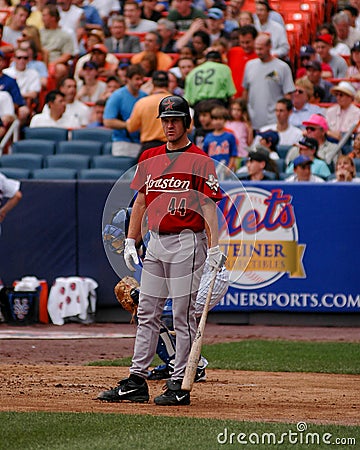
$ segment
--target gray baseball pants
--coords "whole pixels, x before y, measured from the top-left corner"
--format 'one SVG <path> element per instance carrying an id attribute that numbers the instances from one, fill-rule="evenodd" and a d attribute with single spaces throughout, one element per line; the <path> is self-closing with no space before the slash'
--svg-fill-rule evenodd
<path id="1" fill-rule="evenodd" d="M 151 235 L 143 265 L 138 312 L 138 323 L 134 351 L 130 373 L 147 378 L 148 370 L 156 352 L 160 327 L 160 320 L 164 305 L 167 298 L 173 298 L 173 311 L 174 327 L 176 334 L 176 353 L 174 369 L 172 380 L 178 380 L 183 378 L 189 353 L 196 333 L 195 302 L 206 257 L 207 247 L 207 238 L 205 232 L 196 233 L 187 230 L 179 234 L 160 235 L 154 232 L 150 232 Z"/>

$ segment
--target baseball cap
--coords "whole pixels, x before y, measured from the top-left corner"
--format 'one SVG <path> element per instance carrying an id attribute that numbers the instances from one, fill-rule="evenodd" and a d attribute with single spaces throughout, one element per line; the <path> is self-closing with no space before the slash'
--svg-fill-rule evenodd
<path id="1" fill-rule="evenodd" d="M 314 126 L 323 128 L 324 131 L 328 131 L 329 128 L 326 119 L 322 115 L 318 114 L 312 114 L 307 121 L 302 122 L 302 125 L 307 126 Z"/>
<path id="2" fill-rule="evenodd" d="M 313 61 L 308 62 L 305 66 L 306 69 L 313 69 L 319 71 L 321 71 L 322 70 L 320 61 L 315 60 Z"/>
<path id="3" fill-rule="evenodd" d="M 158 70 L 159 71 L 154 71 L 152 76 L 152 80 L 154 81 L 161 82 L 168 82 L 169 80 L 168 75 L 166 71 Z"/>
<path id="4" fill-rule="evenodd" d="M 248 154 L 248 158 L 251 160 L 268 162 L 270 153 L 269 153 L 268 149 L 263 146 L 259 145 L 258 144 L 255 148 L 250 150 Z"/>
<path id="5" fill-rule="evenodd" d="M 92 61 L 88 61 L 84 63 L 83 68 L 84 69 L 88 69 L 86 68 L 93 69 L 98 69 L 98 64 L 96 62 Z"/>
<path id="6" fill-rule="evenodd" d="M 212 9 L 211 7 L 208 11 L 207 17 L 213 19 L 218 20 L 223 18 L 224 16 L 224 14 L 222 10 L 218 8 L 214 7 Z"/>
<path id="7" fill-rule="evenodd" d="M 326 34 L 317 35 L 315 41 L 316 42 L 320 41 L 332 46 L 333 44 L 333 38 L 330 34 L 326 33 Z"/>
<path id="8" fill-rule="evenodd" d="M 318 150 L 318 143 L 316 139 L 305 136 L 296 144 L 294 145 L 301 147 L 299 146 L 303 146 L 316 151 Z"/>
<path id="9" fill-rule="evenodd" d="M 293 162 L 294 168 L 298 167 L 300 165 L 309 165 L 313 163 L 311 159 L 307 156 L 303 155 L 299 155 L 301 156 L 296 157 Z"/>
<path id="10" fill-rule="evenodd" d="M 360 51 L 360 41 L 356 41 L 353 45 L 351 49 L 351 52 L 356 51 Z"/>
<path id="11" fill-rule="evenodd" d="M 119 61 L 118 67 L 121 69 L 123 69 L 127 68 L 130 64 L 130 60 L 127 58 L 121 58 Z"/>
<path id="12" fill-rule="evenodd" d="M 354 98 L 356 94 L 356 91 L 353 85 L 349 82 L 345 81 L 341 81 L 340 83 L 332 88 L 331 89 L 330 93 L 340 92 L 344 93 L 349 96 Z"/>
<path id="13" fill-rule="evenodd" d="M 258 135 L 270 142 L 274 145 L 276 146 L 278 144 L 279 140 L 279 135 L 276 131 L 272 130 L 267 130 L 263 132 L 259 132 Z"/>
<path id="14" fill-rule="evenodd" d="M 106 54 L 107 52 L 108 54 L 108 50 L 107 48 L 104 44 L 98 43 L 100 44 L 96 44 L 92 47 L 91 51 L 95 51 L 97 50 L 101 52 Z"/>
<path id="15" fill-rule="evenodd" d="M 316 53 L 314 48 L 310 45 L 304 45 L 300 47 L 300 57 L 307 57 L 311 55 Z"/>
<path id="16" fill-rule="evenodd" d="M 95 36 L 102 42 L 103 42 L 105 37 L 103 31 L 98 29 L 93 29 L 88 32 L 88 36 Z"/>

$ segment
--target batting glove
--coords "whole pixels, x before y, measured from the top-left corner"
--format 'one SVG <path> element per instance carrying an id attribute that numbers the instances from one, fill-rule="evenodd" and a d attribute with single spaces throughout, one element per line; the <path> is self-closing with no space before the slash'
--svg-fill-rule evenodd
<path id="1" fill-rule="evenodd" d="M 220 250 L 219 246 L 214 246 L 216 247 L 209 248 L 207 254 L 207 260 L 209 267 L 211 271 L 216 270 L 218 270 L 224 263 L 226 258 L 224 254 Z"/>
<path id="2" fill-rule="evenodd" d="M 139 259 L 137 251 L 135 247 L 135 239 L 127 238 L 125 240 L 124 254 L 124 258 L 126 265 L 130 271 L 134 271 L 137 269 L 133 266 L 140 264 Z"/>

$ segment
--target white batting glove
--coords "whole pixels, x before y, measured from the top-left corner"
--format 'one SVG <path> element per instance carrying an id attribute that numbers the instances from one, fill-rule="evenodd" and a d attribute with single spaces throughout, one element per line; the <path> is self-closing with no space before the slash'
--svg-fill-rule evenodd
<path id="1" fill-rule="evenodd" d="M 216 247 L 209 248 L 207 252 L 207 260 L 209 267 L 211 271 L 216 270 L 217 270 L 222 266 L 225 261 L 225 256 L 221 251 L 219 247 L 220 246 L 214 246 Z"/>
<path id="2" fill-rule="evenodd" d="M 126 238 L 125 241 L 124 254 L 124 258 L 126 265 L 130 271 L 134 271 L 136 270 L 134 266 L 140 264 L 139 259 L 137 251 L 135 247 L 135 239 L 130 238 Z"/>

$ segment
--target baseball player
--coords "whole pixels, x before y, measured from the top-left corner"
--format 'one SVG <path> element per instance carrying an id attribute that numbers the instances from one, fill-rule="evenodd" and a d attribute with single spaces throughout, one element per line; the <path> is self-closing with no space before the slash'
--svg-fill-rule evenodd
<path id="1" fill-rule="evenodd" d="M 176 347 L 176 342 L 173 324 L 172 299 L 167 299 L 164 308 L 162 315 L 159 336 L 156 353 L 163 362 L 152 370 L 149 374 L 147 380 L 158 380 L 170 378 L 174 368 L 174 363 Z M 131 212 L 131 208 L 120 208 L 113 216 L 110 224 L 105 224 L 103 232 L 103 241 L 106 249 L 113 253 L 122 254 L 124 247 L 124 243 L 127 233 Z M 206 260 L 204 267 L 196 300 L 195 309 L 195 314 L 197 318 L 201 317 L 211 281 L 212 277 L 212 273 Z M 216 306 L 224 296 L 227 291 L 229 284 L 229 274 L 223 265 L 217 272 L 216 280 L 212 292 L 209 310 Z M 205 369 L 209 363 L 205 357 L 201 356 L 196 373 L 195 382 L 199 382 L 206 381 L 206 374 Z M 133 304 L 138 304 L 140 288 L 133 288 L 130 293 Z M 142 241 L 141 250 L 142 258 L 145 256 L 147 243 L 149 238 L 149 233 L 146 233 Z M 141 269 L 133 276 L 140 282 Z M 119 299 L 120 304 L 127 309 Z M 126 285 L 125 278 L 123 284 Z M 134 314 L 132 309 L 130 312 Z"/>
<path id="2" fill-rule="evenodd" d="M 173 298 L 173 314 L 176 337 L 176 353 L 173 373 L 167 383 L 166 391 L 154 399 L 156 405 L 190 405 L 190 392 L 180 390 L 190 350 L 196 331 L 195 302 L 206 257 L 211 270 L 217 270 L 223 257 L 218 244 L 218 224 L 216 204 L 222 197 L 213 162 L 206 154 L 189 141 L 187 133 L 191 121 L 188 103 L 180 96 L 167 96 L 159 103 L 159 113 L 167 144 L 147 150 L 141 155 L 131 187 L 138 191 L 132 210 L 124 251 L 124 259 L 128 268 L 134 271 L 139 259 L 135 244 L 141 234 L 141 228 L 146 215 L 150 237 L 143 265 L 138 312 L 138 324 L 129 378 L 122 380 L 117 387 L 99 394 L 99 400 L 114 401 L 148 402 L 149 398 L 147 380 L 149 367 L 154 357 L 158 340 L 161 316 L 167 297 Z"/>

